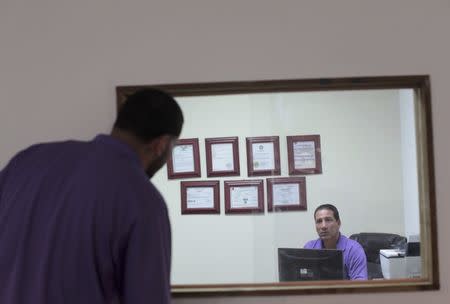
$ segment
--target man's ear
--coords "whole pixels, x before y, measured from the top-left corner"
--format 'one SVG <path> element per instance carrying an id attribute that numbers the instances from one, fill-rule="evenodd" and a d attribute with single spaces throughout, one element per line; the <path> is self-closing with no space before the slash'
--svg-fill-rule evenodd
<path id="1" fill-rule="evenodd" d="M 161 156 L 162 155 L 167 152 L 167 148 L 171 143 L 171 136 L 167 135 L 162 135 L 153 139 L 145 145 L 145 147 L 146 151 L 157 157 Z"/>

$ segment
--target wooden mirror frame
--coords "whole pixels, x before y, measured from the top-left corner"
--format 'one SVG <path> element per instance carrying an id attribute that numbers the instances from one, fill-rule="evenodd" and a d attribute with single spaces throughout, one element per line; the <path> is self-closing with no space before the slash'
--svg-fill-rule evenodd
<path id="1" fill-rule="evenodd" d="M 432 129 L 430 80 L 428 75 L 415 75 L 413 76 L 392 76 L 307 79 L 293 80 L 254 81 L 207 83 L 122 86 L 116 88 L 118 110 L 128 96 L 137 90 L 147 87 L 159 88 L 170 93 L 175 97 L 237 94 L 244 93 L 300 92 L 313 91 L 367 90 L 378 89 L 413 89 L 415 96 L 415 110 L 416 124 L 419 201 L 422 272 L 422 278 L 355 281 L 329 281 L 240 284 L 238 282 L 231 284 L 172 285 L 172 293 L 174 297 L 196 296 L 253 295 L 306 294 L 344 293 L 365 292 L 389 292 L 431 290 L 439 289 L 439 278 L 435 188 Z"/>

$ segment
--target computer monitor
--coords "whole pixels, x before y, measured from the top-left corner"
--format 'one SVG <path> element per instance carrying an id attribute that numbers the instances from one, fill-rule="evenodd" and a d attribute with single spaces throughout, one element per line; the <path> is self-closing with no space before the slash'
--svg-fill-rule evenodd
<path id="1" fill-rule="evenodd" d="M 325 249 L 310 249 L 288 248 L 278 248 L 278 258 L 279 278 L 280 282 L 287 281 L 321 280 L 334 280 L 345 279 L 344 272 L 343 254 L 341 250 Z"/>

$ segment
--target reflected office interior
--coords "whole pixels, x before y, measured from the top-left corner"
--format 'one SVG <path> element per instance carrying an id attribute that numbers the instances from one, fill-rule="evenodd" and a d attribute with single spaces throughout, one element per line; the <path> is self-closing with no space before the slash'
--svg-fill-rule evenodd
<path id="1" fill-rule="evenodd" d="M 366 246 L 370 279 L 421 277 L 419 200 L 418 185 L 415 102 L 413 89 L 375 89 L 373 90 L 266 93 L 177 97 L 185 116 L 185 124 L 180 138 L 198 138 L 201 176 L 187 179 L 168 179 L 167 168 L 163 168 L 151 179 L 167 201 L 173 232 L 172 285 L 250 283 L 268 283 L 279 282 L 278 248 L 302 248 L 307 241 L 317 238 L 313 216 L 314 208 L 323 203 L 332 203 L 340 210 L 342 234 L 357 240 Z M 287 143 L 287 136 L 320 135 L 322 172 L 318 174 L 295 175 L 306 177 L 306 210 L 268 212 L 266 179 L 274 176 L 249 177 L 247 170 L 246 137 L 279 136 L 281 174 L 275 177 L 289 177 Z M 234 180 L 264 180 L 264 212 L 245 214 L 224 214 L 224 182 Z M 181 214 L 180 184 L 182 180 L 197 181 L 219 180 L 220 184 L 220 214 Z M 227 177 L 207 177 L 205 147 L 205 138 L 238 136 L 240 175 Z"/>

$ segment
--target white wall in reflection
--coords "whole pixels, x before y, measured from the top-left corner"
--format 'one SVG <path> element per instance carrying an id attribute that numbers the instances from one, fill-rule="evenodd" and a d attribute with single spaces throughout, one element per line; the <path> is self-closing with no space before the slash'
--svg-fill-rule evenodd
<path id="1" fill-rule="evenodd" d="M 163 169 L 152 179 L 168 202 L 173 231 L 173 259 L 172 284 L 202 284 L 276 282 L 278 278 L 276 251 L 278 247 L 301 247 L 307 241 L 316 237 L 313 220 L 313 210 L 322 203 L 334 203 L 341 212 L 341 232 L 345 235 L 362 232 L 388 232 L 402 235 L 419 234 L 419 223 L 414 118 L 412 90 L 372 90 L 368 91 L 354 91 L 298 93 L 252 94 L 177 98 L 183 109 L 186 123 L 181 138 L 199 138 L 202 177 L 188 180 L 221 180 L 221 215 L 181 215 L 180 198 L 180 180 L 167 180 L 167 169 Z M 263 179 L 265 189 L 267 176 L 247 178 L 245 138 L 252 136 L 280 136 L 281 177 L 288 176 L 286 136 L 319 134 L 321 138 L 323 174 L 306 176 L 308 211 L 299 211 L 267 213 L 267 190 L 264 199 L 266 206 L 264 214 L 252 215 L 224 215 L 224 205 L 223 180 L 252 179 Z M 210 137 L 223 137 L 239 136 L 241 177 L 207 178 L 204 139 Z"/>

